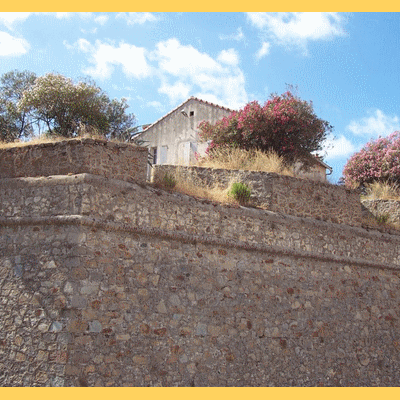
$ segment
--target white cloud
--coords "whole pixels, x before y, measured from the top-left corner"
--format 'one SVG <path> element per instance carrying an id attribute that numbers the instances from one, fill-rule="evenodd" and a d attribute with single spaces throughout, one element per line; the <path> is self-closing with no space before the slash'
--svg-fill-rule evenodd
<path id="1" fill-rule="evenodd" d="M 147 12 L 122 12 L 117 14 L 116 18 L 123 19 L 125 19 L 128 25 L 140 24 L 144 24 L 146 22 L 150 22 L 157 21 L 158 19 L 154 14 Z"/>
<path id="2" fill-rule="evenodd" d="M 212 57 L 205 53 L 201 53 L 191 45 L 184 46 L 180 44 L 179 40 L 174 38 L 163 42 L 159 42 L 156 46 L 155 56 L 159 63 L 160 68 L 164 71 L 176 76 L 193 76 L 193 75 L 205 72 L 212 72 L 223 69 Z"/>
<path id="3" fill-rule="evenodd" d="M 398 116 L 391 117 L 384 114 L 381 110 L 377 109 L 373 112 L 370 112 L 368 117 L 361 118 L 360 120 L 354 120 L 345 128 L 356 135 L 370 137 L 386 136 L 395 131 L 400 129 L 400 120 Z"/>
<path id="4" fill-rule="evenodd" d="M 85 39 L 81 38 L 71 45 L 65 40 L 63 42 L 64 46 L 69 50 L 78 50 L 84 52 L 90 52 L 95 50 L 95 47 L 90 44 L 90 42 Z"/>
<path id="5" fill-rule="evenodd" d="M 103 25 L 108 21 L 109 17 L 107 15 L 103 14 L 99 16 L 94 18 L 94 21 L 99 24 L 102 25 Z"/>
<path id="6" fill-rule="evenodd" d="M 83 19 L 87 20 L 91 18 L 92 14 L 93 13 L 89 13 L 69 12 L 36 12 L 32 14 L 39 15 L 43 15 L 55 17 L 60 20 L 65 19 L 69 19 L 76 15 L 80 16 L 81 19 Z"/>
<path id="7" fill-rule="evenodd" d="M 30 46 L 26 40 L 22 38 L 16 38 L 5 32 L 0 32 L 0 56 L 19 56 L 25 54 L 29 50 Z"/>
<path id="8" fill-rule="evenodd" d="M 69 12 L 56 12 L 55 14 L 57 19 L 69 19 L 73 13 Z"/>
<path id="9" fill-rule="evenodd" d="M 136 88 L 132 86 L 128 86 L 124 85 L 123 86 L 119 86 L 115 84 L 112 84 L 112 88 L 115 90 L 127 92 L 125 91 L 134 91 L 138 90 Z M 137 95 L 136 98 L 136 99 L 143 100 L 145 99 L 139 99 Z"/>
<path id="10" fill-rule="evenodd" d="M 237 65 L 239 62 L 239 56 L 236 50 L 232 48 L 227 50 L 222 50 L 218 56 L 217 59 L 219 62 L 230 65 Z"/>
<path id="11" fill-rule="evenodd" d="M 88 20 L 92 18 L 94 14 L 93 12 L 79 12 L 75 13 L 78 14 L 80 18 L 84 20 Z"/>
<path id="12" fill-rule="evenodd" d="M 86 69 L 82 72 L 89 74 L 95 78 L 104 79 L 109 78 L 113 72 L 115 66 L 121 66 L 123 71 L 128 77 L 141 78 L 149 76 L 151 68 L 146 59 L 146 49 L 122 42 L 117 47 L 113 44 L 96 41 L 94 45 L 85 39 L 81 38 L 71 46 L 64 42 L 64 45 L 69 49 L 75 49 L 89 54 L 89 62 L 95 65 Z"/>
<path id="13" fill-rule="evenodd" d="M 268 25 L 266 15 L 267 17 L 267 13 L 263 12 L 247 12 L 247 18 L 252 24 L 254 26 L 259 29 L 263 29 L 264 28 Z"/>
<path id="14" fill-rule="evenodd" d="M 268 55 L 270 51 L 270 43 L 268 42 L 263 42 L 261 47 L 256 54 L 257 61 L 264 57 Z"/>
<path id="15" fill-rule="evenodd" d="M 80 31 L 84 34 L 95 34 L 97 32 L 98 28 L 97 27 L 87 30 L 81 28 Z"/>
<path id="16" fill-rule="evenodd" d="M 81 38 L 76 43 L 77 48 L 81 51 L 83 52 L 87 52 L 94 51 L 94 47 L 90 44 L 90 42 L 85 39 Z"/>
<path id="17" fill-rule="evenodd" d="M 357 148 L 343 135 L 335 139 L 331 134 L 326 140 L 323 144 L 323 150 L 326 154 L 326 159 L 333 159 L 341 157 L 348 157 L 352 154 L 357 151 Z"/>
<path id="18" fill-rule="evenodd" d="M 0 23 L 4 25 L 9 29 L 12 29 L 15 22 L 21 22 L 26 20 L 31 14 L 30 12 L 0 12 Z"/>
<path id="19" fill-rule="evenodd" d="M 158 101 L 149 101 L 151 102 L 147 102 L 147 106 L 154 108 L 158 111 L 161 112 L 163 112 L 165 109 L 164 105 Z"/>
<path id="20" fill-rule="evenodd" d="M 64 46 L 68 49 L 82 52 L 87 54 L 90 65 L 82 71 L 96 78 L 105 79 L 110 77 L 116 67 L 122 67 L 123 73 L 129 77 L 139 79 L 149 77 L 156 77 L 161 81 L 158 92 L 167 95 L 172 104 L 185 100 L 192 94 L 205 99 L 212 97 L 214 102 L 232 108 L 239 108 L 247 103 L 248 97 L 245 88 L 245 77 L 239 66 L 240 59 L 235 49 L 222 50 L 215 59 L 208 54 L 201 52 L 191 45 L 184 46 L 175 38 L 157 43 L 154 51 L 149 51 L 142 47 L 138 47 L 123 42 L 119 43 L 97 41 L 93 44 L 82 38 L 71 45 L 64 41 Z"/>
<path id="21" fill-rule="evenodd" d="M 313 12 L 301 13 L 297 12 L 291 13 L 286 12 L 282 13 L 247 13 L 248 19 L 252 25 L 263 32 L 269 40 L 288 47 L 295 46 L 301 47 L 306 54 L 308 41 L 325 40 L 344 35 L 344 19 L 339 13 L 331 12 L 326 13 L 318 12 Z"/>
<path id="22" fill-rule="evenodd" d="M 220 34 L 219 36 L 220 40 L 231 40 L 240 41 L 245 39 L 245 37 L 244 35 L 241 27 L 239 27 L 236 34 L 228 35 Z"/>
<path id="23" fill-rule="evenodd" d="M 158 90 L 159 93 L 164 94 L 168 96 L 171 103 L 177 103 L 181 101 L 190 97 L 191 89 L 192 89 L 191 85 L 178 81 L 171 85 L 167 82 L 164 82 Z"/>
<path id="24" fill-rule="evenodd" d="M 199 51 L 191 45 L 184 46 L 176 39 L 174 38 L 157 44 L 156 49 L 151 56 L 154 61 L 158 63 L 157 71 L 162 78 L 163 83 L 160 92 L 168 95 L 172 104 L 184 100 L 196 91 L 196 96 L 203 98 L 208 98 L 213 97 L 213 102 L 233 108 L 238 108 L 244 105 L 247 101 L 247 94 L 245 90 L 245 79 L 243 73 L 238 65 L 239 59 L 236 53 L 233 49 L 222 51 L 215 61 L 210 55 Z"/>
<path id="25" fill-rule="evenodd" d="M 107 21 L 109 18 L 107 15 L 103 14 L 97 16 L 98 13 L 88 12 L 46 12 L 40 13 L 42 12 L 38 12 L 34 14 L 39 14 L 51 16 L 55 16 L 58 19 L 70 19 L 73 17 L 77 16 L 84 21 L 89 21 L 93 19 L 93 21 L 100 24 L 100 25 L 104 25 Z"/>
<path id="26" fill-rule="evenodd" d="M 69 19 L 74 16 L 78 16 L 81 20 L 88 21 L 92 19 L 97 23 L 101 25 L 103 25 L 107 22 L 109 18 L 107 15 L 103 14 L 96 16 L 99 13 L 87 12 L 55 12 L 57 13 L 52 12 L 48 12 L 44 13 L 35 13 L 38 14 L 54 15 L 57 19 Z"/>

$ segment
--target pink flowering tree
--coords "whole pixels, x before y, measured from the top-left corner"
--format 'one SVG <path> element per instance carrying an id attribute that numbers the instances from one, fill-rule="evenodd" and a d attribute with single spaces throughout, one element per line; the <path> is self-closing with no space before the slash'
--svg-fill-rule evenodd
<path id="1" fill-rule="evenodd" d="M 400 181 L 400 132 L 396 131 L 389 136 L 384 138 L 381 137 L 374 141 L 369 142 L 359 152 L 354 154 L 347 162 L 344 168 L 343 173 L 344 182 L 347 187 L 355 187 L 376 181 Z"/>
<path id="2" fill-rule="evenodd" d="M 242 109 L 234 112 L 218 121 L 214 124 L 204 121 L 199 125 L 199 137 L 205 141 L 211 141 L 207 152 L 211 157 L 213 149 L 223 146 L 238 147 L 248 150 L 257 149 L 264 151 L 273 150 L 289 162 L 300 160 L 306 163 L 310 160 L 310 153 L 322 149 L 322 143 L 326 138 L 328 133 L 332 131 L 332 126 L 327 122 L 317 117 L 314 112 L 312 103 L 304 101 L 288 91 L 281 95 L 274 95 L 262 106 L 256 101 L 250 102 Z"/>

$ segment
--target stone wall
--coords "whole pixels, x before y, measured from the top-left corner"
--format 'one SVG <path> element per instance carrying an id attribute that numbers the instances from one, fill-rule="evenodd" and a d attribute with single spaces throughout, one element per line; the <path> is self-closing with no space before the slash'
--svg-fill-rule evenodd
<path id="1" fill-rule="evenodd" d="M 263 210 L 228 207 L 206 201 L 199 201 L 188 196 L 168 193 L 149 186 L 143 187 L 138 185 L 88 174 L 81 174 L 73 176 L 7 179 L 0 180 L 0 222 L 5 223 L 13 218 L 21 219 L 33 217 L 40 222 L 41 218 L 54 217 L 82 216 L 117 223 L 130 224 L 142 232 L 152 233 L 170 238 L 192 235 L 194 239 L 214 244 L 241 246 L 270 251 L 282 251 L 286 254 L 296 254 L 335 261 L 389 266 L 395 268 L 399 261 L 398 246 L 400 236 L 367 231 L 361 228 L 324 222 L 309 218 L 303 218 L 280 214 Z"/>
<path id="2" fill-rule="evenodd" d="M 331 222 L 357 226 L 361 226 L 362 216 L 359 194 L 355 191 L 326 183 L 263 172 L 230 170 L 195 167 L 189 167 L 166 165 L 154 165 L 152 173 L 152 181 L 161 184 L 166 173 L 179 176 L 182 180 L 189 178 L 194 182 L 212 187 L 213 185 L 227 186 L 234 181 L 240 181 L 249 185 L 252 190 L 252 198 L 253 202 L 271 211 L 302 217 L 309 217 Z"/>
<path id="3" fill-rule="evenodd" d="M 85 172 L 132 182 L 142 182 L 146 181 L 147 165 L 147 149 L 130 144 L 109 142 L 105 140 L 91 139 L 77 139 L 0 149 L 0 179 L 5 178 L 42 176 L 76 174 Z"/>
<path id="4" fill-rule="evenodd" d="M 354 194 L 335 187 L 268 174 L 264 180 L 251 173 L 245 176 L 263 201 L 270 205 L 270 210 L 235 208 L 164 191 L 143 183 L 147 152 L 130 146 L 115 147 L 109 143 L 72 141 L 42 147 L 2 151 L 0 157 L 0 382 L 3 386 L 396 386 L 400 378 L 400 288 L 400 235 L 342 224 L 349 221 L 357 225 Z M 309 196 L 308 202 L 315 208 L 322 204 L 334 214 L 324 222 L 320 211 L 311 213 L 303 201 L 294 202 L 303 193 Z M 333 201 L 344 203 L 347 195 L 348 202 L 341 215 L 334 206 Z M 128 155 L 133 150 L 138 169 L 130 169 Z M 18 164 L 22 169 L 24 177 L 16 177 Z M 85 158 L 88 165 L 74 166 Z M 280 204 L 284 212 L 273 208 Z M 7 159 L 13 167 L 7 170 Z"/>
<path id="5" fill-rule="evenodd" d="M 361 203 L 375 216 L 384 220 L 389 223 L 400 225 L 400 201 L 396 200 L 362 200 Z"/>
<path id="6" fill-rule="evenodd" d="M 235 209 L 152 188 L 86 174 L 65 177 L 0 179 L 0 318 L 3 328 L 0 332 L 0 386 L 57 386 L 395 386 L 400 380 L 399 286 L 400 280 L 400 236 L 260 210 Z"/>

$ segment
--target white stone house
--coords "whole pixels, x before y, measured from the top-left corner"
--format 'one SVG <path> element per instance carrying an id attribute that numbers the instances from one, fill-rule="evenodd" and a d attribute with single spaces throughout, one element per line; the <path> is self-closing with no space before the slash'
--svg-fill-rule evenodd
<path id="1" fill-rule="evenodd" d="M 185 165 L 189 165 L 195 162 L 195 154 L 203 156 L 208 145 L 207 143 L 199 141 L 198 131 L 197 127 L 203 121 L 208 121 L 214 123 L 225 116 L 227 116 L 234 110 L 193 97 L 191 97 L 152 124 L 146 126 L 135 138 L 142 140 L 149 149 L 154 164 Z M 327 164 L 316 158 L 315 166 L 309 172 L 300 172 L 301 175 L 310 179 L 321 181 L 326 181 L 326 169 L 333 171 Z M 301 166 L 299 163 L 296 168 L 300 170 Z"/>
<path id="2" fill-rule="evenodd" d="M 214 123 L 221 118 L 230 114 L 233 110 L 201 100 L 195 97 L 191 97 L 155 122 L 147 127 L 139 134 L 135 137 L 144 141 L 146 146 L 148 146 L 156 164 L 188 165 L 195 160 L 195 152 L 203 156 L 208 143 L 200 143 L 197 131 L 198 125 L 204 120 Z"/>

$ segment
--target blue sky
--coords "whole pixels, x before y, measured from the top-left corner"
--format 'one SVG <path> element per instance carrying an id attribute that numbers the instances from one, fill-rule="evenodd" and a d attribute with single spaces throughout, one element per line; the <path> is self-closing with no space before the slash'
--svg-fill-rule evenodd
<path id="1" fill-rule="evenodd" d="M 399 98 L 400 94 L 400 13 L 135 13 L 0 13 L 0 75 L 13 69 L 33 71 L 40 76 L 48 72 L 57 72 L 76 80 L 89 75 L 112 97 L 126 97 L 139 125 L 152 123 L 192 95 L 236 110 L 251 100 L 266 101 L 272 92 L 283 93 L 287 84 L 297 85 L 297 93 L 303 100 L 312 101 L 317 115 L 333 124 L 335 139 L 330 137 L 324 151 L 325 161 L 335 169 L 331 181 L 336 182 L 341 175 L 345 161 L 371 139 L 387 135 L 400 128 Z"/>

